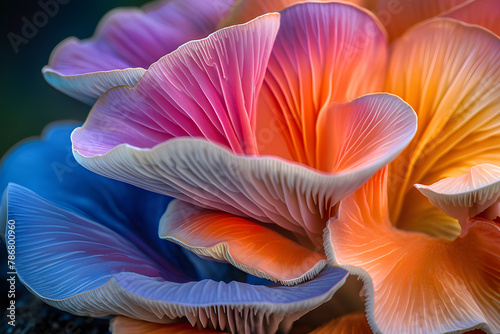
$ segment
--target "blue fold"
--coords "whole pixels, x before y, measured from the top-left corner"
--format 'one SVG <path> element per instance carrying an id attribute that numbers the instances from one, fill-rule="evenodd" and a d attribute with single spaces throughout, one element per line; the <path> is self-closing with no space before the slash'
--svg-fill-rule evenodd
<path id="1" fill-rule="evenodd" d="M 193 323 L 208 321 L 204 314 L 211 314 L 211 320 L 235 321 L 241 315 L 237 310 L 246 309 L 245 323 L 238 322 L 235 326 L 254 326 L 274 314 L 280 322 L 289 313 L 301 314 L 329 299 L 345 280 L 348 272 L 339 268 L 328 268 L 311 281 L 292 287 L 275 285 L 268 281 L 249 276 L 228 264 L 205 260 L 191 255 L 179 245 L 158 238 L 158 223 L 171 198 L 103 177 L 86 170 L 77 164 L 71 153 L 70 134 L 75 125 L 57 124 L 48 128 L 41 139 L 30 140 L 19 145 L 4 160 L 0 175 L 0 186 L 7 187 L 2 204 L 0 222 L 15 221 L 16 245 L 16 268 L 21 282 L 47 303 L 74 314 L 101 316 L 111 314 L 119 314 L 149 321 L 158 321 L 165 315 L 175 318 L 185 316 Z"/>

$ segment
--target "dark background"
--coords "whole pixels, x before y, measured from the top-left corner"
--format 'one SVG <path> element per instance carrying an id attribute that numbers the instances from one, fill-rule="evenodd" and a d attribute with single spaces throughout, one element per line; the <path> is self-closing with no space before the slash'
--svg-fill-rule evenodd
<path id="1" fill-rule="evenodd" d="M 42 67 L 47 64 L 51 52 L 58 43 L 71 35 L 82 39 L 91 37 L 101 17 L 112 8 L 124 6 L 139 6 L 147 2 L 146 0 L 58 0 L 1 0 L 0 8 L 0 158 L 15 144 L 26 137 L 38 136 L 46 125 L 54 121 L 68 119 L 84 121 L 91 107 L 64 95 L 46 83 L 41 73 Z M 16 327 L 9 326 L 6 321 L 7 291 L 6 273 L 7 269 L 5 245 L 0 241 L 0 333 L 14 334 L 21 333 L 53 334 L 66 333 L 83 333 L 94 334 L 107 333 L 108 321 L 90 318 L 73 316 L 46 305 L 32 296 L 16 279 Z M 42 10 L 39 1 L 46 3 L 51 2 L 59 4 L 57 12 L 53 17 L 48 16 L 45 24 L 37 27 L 38 31 L 28 38 L 26 43 L 19 44 L 17 53 L 8 38 L 10 32 L 23 38 L 23 27 L 26 21 L 33 23 L 34 17 Z"/>
<path id="2" fill-rule="evenodd" d="M 39 135 L 44 126 L 55 120 L 70 119 L 83 121 L 89 111 L 90 107 L 61 93 L 46 83 L 41 73 L 42 67 L 47 64 L 51 52 L 58 43 L 69 36 L 75 36 L 81 39 L 91 37 L 101 17 L 107 12 L 115 7 L 128 6 L 139 6 L 149 1 L 142 0 L 58 0 L 64 4 L 60 4 L 55 0 L 2 0 L 0 6 L 1 38 L 0 63 L 1 68 L 0 105 L 0 156 L 3 156 L 10 147 L 24 138 Z M 32 23 L 37 12 L 44 11 L 38 2 L 54 2 L 59 4 L 58 12 L 52 17 L 48 16 L 47 24 L 38 28 L 38 32 L 31 37 L 26 44 L 19 44 L 17 54 L 8 38 L 8 33 L 14 33 L 24 38 L 22 32 L 24 23 L 23 17 Z"/>

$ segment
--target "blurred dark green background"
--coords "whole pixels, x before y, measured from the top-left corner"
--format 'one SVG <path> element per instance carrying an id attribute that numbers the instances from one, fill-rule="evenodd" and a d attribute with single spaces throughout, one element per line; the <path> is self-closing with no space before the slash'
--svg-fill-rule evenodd
<path id="1" fill-rule="evenodd" d="M 38 136 L 46 125 L 57 120 L 70 119 L 84 121 L 91 107 L 75 100 L 59 92 L 46 83 L 41 73 L 42 67 L 47 64 L 51 52 L 58 43 L 69 36 L 75 36 L 81 39 L 91 37 L 101 17 L 112 8 L 123 6 L 139 6 L 149 1 L 143 0 L 1 0 L 0 5 L 0 26 L 1 30 L 0 57 L 1 74 L 0 87 L 0 158 L 15 144 L 26 137 Z M 0 333 L 16 334 L 21 333 L 90 333 L 106 333 L 108 321 L 73 316 L 44 305 L 41 301 L 31 296 L 18 281 L 16 287 L 16 307 L 18 311 L 15 327 L 7 325 L 6 318 L 7 295 L 6 284 L 0 284 Z M 57 14 L 47 18 L 47 24 L 38 28 L 38 32 L 28 39 L 27 44 L 19 44 L 17 54 L 9 39 L 9 33 L 23 35 L 22 29 L 26 21 L 33 22 L 33 16 L 43 10 L 38 2 L 46 3 L 50 1 L 60 3 Z M 0 278 L 5 282 L 6 268 L 6 251 L 1 251 L 0 256 Z M 0 241 L 0 249 L 5 247 Z M 38 161 L 33 161 L 34 166 Z"/>
<path id="2" fill-rule="evenodd" d="M 19 44 L 17 54 L 7 36 L 11 32 L 22 37 L 22 31 L 25 19 L 33 23 L 33 16 L 43 10 L 39 2 L 45 3 L 51 0 L 3 0 L 0 9 L 0 19 L 2 31 L 2 39 L 0 55 L 1 64 L 0 109 L 0 157 L 13 145 L 24 138 L 39 135 L 44 126 L 55 120 L 70 119 L 83 121 L 89 111 L 90 107 L 59 92 L 46 83 L 41 74 L 41 68 L 47 64 L 52 49 L 66 37 L 75 36 L 81 39 L 92 36 L 99 20 L 107 12 L 115 7 L 126 6 L 139 6 L 149 1 L 143 0 L 58 0 L 59 6 L 58 12 L 53 17 L 49 17 L 46 24 L 38 29 L 37 33 L 24 44 Z"/>

